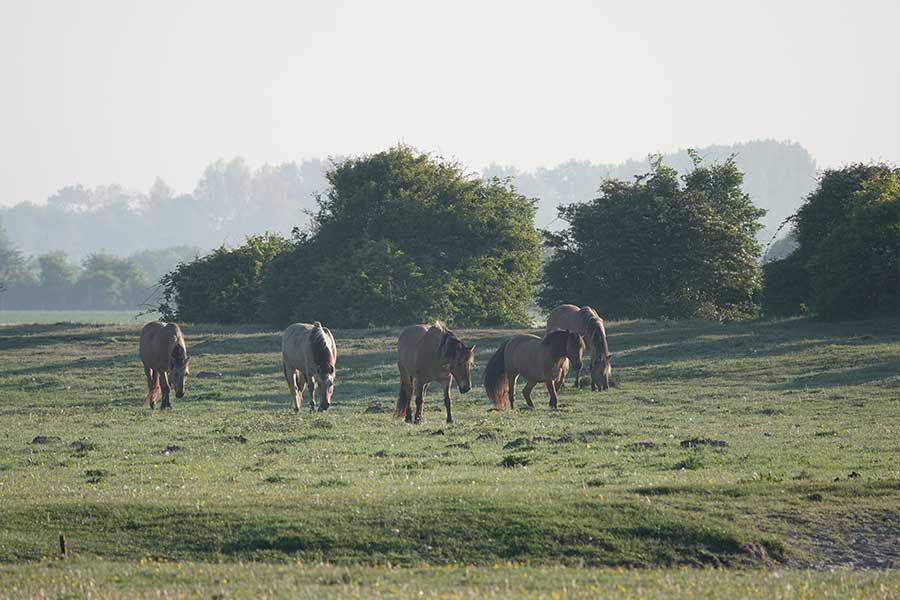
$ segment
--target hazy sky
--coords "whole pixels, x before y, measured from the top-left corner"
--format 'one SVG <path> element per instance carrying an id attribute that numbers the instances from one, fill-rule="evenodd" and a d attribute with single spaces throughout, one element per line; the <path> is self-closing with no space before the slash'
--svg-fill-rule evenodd
<path id="1" fill-rule="evenodd" d="M 526 169 L 574 158 L 609 163 L 683 147 L 769 138 L 798 140 L 824 167 L 869 158 L 897 162 L 900 143 L 900 1 L 764 1 L 468 2 L 456 1 L 268 2 L 179 1 L 169 2 L 0 0 L 0 204 L 43 200 L 63 185 L 117 183 L 146 191 L 158 175 L 179 191 L 191 191 L 206 164 L 220 157 L 244 156 L 251 165 L 377 151 L 400 141 L 462 161 L 474 170 L 496 161 Z"/>

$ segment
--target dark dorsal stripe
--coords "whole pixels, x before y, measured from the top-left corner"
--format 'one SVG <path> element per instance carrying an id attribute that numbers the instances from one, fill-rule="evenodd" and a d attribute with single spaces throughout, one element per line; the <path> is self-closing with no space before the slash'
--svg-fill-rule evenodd
<path id="1" fill-rule="evenodd" d="M 322 326 L 320 322 L 316 322 L 314 327 L 311 332 L 309 338 L 310 349 L 312 354 L 314 363 L 322 370 L 329 373 L 329 368 L 332 363 L 332 358 L 328 340 L 330 336 L 330 331 Z"/>

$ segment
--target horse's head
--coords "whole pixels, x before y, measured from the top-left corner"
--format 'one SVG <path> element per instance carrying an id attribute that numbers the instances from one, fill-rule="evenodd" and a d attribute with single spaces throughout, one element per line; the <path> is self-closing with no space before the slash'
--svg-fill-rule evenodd
<path id="1" fill-rule="evenodd" d="M 598 352 L 591 357 L 590 371 L 592 389 L 596 389 L 602 391 L 610 389 L 610 379 L 612 371 L 611 362 L 611 357 L 608 353 Z"/>
<path id="2" fill-rule="evenodd" d="M 175 391 L 176 398 L 181 398 L 184 396 L 187 376 L 189 373 L 189 359 L 184 348 L 180 345 L 176 344 L 169 361 L 169 369 L 171 380 L 171 384 Z"/>
<path id="3" fill-rule="evenodd" d="M 572 368 L 578 370 L 582 368 L 583 360 L 583 353 L 585 349 L 585 344 L 583 338 L 577 333 L 566 331 L 566 350 L 565 354 L 569 361 Z"/>
<path id="4" fill-rule="evenodd" d="M 445 331 L 441 340 L 440 349 L 443 361 L 450 373 L 456 381 L 460 393 L 465 394 L 471 389 L 471 372 L 474 366 L 474 357 L 475 345 L 467 346 L 453 334 Z"/>
<path id="5" fill-rule="evenodd" d="M 316 367 L 315 376 L 318 382 L 320 396 L 319 403 L 319 410 L 325 411 L 329 408 L 334 389 L 335 373 L 335 367 L 333 363 L 329 362 L 321 366 Z"/>

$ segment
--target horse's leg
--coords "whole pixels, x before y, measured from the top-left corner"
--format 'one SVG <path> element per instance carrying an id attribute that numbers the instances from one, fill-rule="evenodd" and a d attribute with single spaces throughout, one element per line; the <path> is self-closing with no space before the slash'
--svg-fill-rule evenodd
<path id="1" fill-rule="evenodd" d="M 161 410 L 171 408 L 170 397 L 170 388 L 168 378 L 168 373 L 164 370 L 159 372 L 160 383 L 162 394 Z"/>
<path id="2" fill-rule="evenodd" d="M 549 405 L 552 410 L 556 410 L 558 406 L 558 397 L 556 389 L 554 384 L 551 380 L 545 383 L 550 396 Z"/>
<path id="3" fill-rule="evenodd" d="M 423 415 L 423 409 L 424 397 L 427 391 L 428 384 L 421 384 L 416 381 L 416 406 L 414 418 L 414 423 L 417 424 L 421 423 Z"/>
<path id="4" fill-rule="evenodd" d="M 515 394 L 515 387 L 518 375 L 517 373 L 507 371 L 506 375 L 508 379 L 508 385 L 509 407 L 511 410 L 514 408 Z"/>
<path id="5" fill-rule="evenodd" d="M 293 406 L 295 413 L 300 410 L 301 399 L 298 393 L 298 387 L 296 379 L 297 370 L 288 367 L 286 363 L 283 363 L 283 370 L 286 382 L 292 397 Z"/>
<path id="6" fill-rule="evenodd" d="M 414 388 L 415 381 L 412 377 L 404 378 L 404 381 L 401 385 L 407 386 L 406 406 L 405 413 L 405 423 L 412 423 L 413 419 L 413 411 L 412 407 Z"/>
<path id="7" fill-rule="evenodd" d="M 145 397 L 145 405 L 152 409 L 155 408 L 155 398 L 158 391 L 158 373 L 152 369 L 145 366 L 144 369 L 147 382 L 148 391 Z"/>
<path id="8" fill-rule="evenodd" d="M 523 390 L 523 395 L 527 404 L 528 408 L 534 408 L 531 396 L 531 392 L 537 383 L 529 380 L 528 380 Z"/>
<path id="9" fill-rule="evenodd" d="M 316 381 L 314 377 L 309 377 L 303 376 L 308 384 L 310 393 L 310 410 L 314 413 L 317 409 L 316 399 L 315 397 L 317 389 Z"/>
<path id="10" fill-rule="evenodd" d="M 448 425 L 453 423 L 451 412 L 451 398 L 450 394 L 453 380 L 452 377 L 448 377 L 443 383 L 444 397 L 444 402 L 446 410 L 446 421 Z"/>
<path id="11" fill-rule="evenodd" d="M 579 389 L 580 387 L 580 375 L 583 367 L 580 367 L 575 370 L 575 380 L 574 385 L 575 389 Z"/>

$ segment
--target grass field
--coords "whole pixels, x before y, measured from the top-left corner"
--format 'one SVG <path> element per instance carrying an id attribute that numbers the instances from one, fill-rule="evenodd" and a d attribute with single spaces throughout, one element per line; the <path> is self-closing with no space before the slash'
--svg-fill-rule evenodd
<path id="1" fill-rule="evenodd" d="M 396 395 L 395 331 L 338 331 L 338 381 L 331 411 L 294 414 L 280 372 L 279 333 L 265 329 L 185 326 L 193 374 L 186 397 L 165 413 L 143 409 L 144 380 L 136 353 L 139 325 L 24 325 L 0 327 L 0 596 L 105 596 L 176 594 L 308 597 L 598 597 L 898 597 L 900 587 L 900 321 L 829 324 L 794 320 L 743 324 L 622 322 L 608 324 L 614 368 L 622 387 L 603 394 L 565 388 L 557 414 L 540 401 L 535 411 L 492 412 L 481 387 L 454 401 L 454 426 L 444 424 L 441 398 L 432 391 L 421 427 L 396 423 L 391 414 Z M 480 367 L 510 330 L 461 330 L 461 338 L 478 343 Z M 56 559 L 60 532 L 68 539 L 70 558 Z"/>

